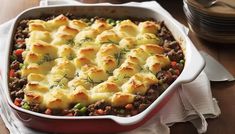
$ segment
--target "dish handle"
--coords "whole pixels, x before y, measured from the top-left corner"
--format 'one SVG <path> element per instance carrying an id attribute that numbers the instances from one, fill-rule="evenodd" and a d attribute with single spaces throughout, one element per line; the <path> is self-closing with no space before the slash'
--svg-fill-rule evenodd
<path id="1" fill-rule="evenodd" d="M 190 40 L 188 38 L 189 43 L 191 43 L 191 46 L 189 50 L 187 50 L 190 56 L 190 57 L 187 58 L 189 59 L 186 59 L 184 70 L 182 72 L 180 77 L 180 81 L 183 83 L 187 83 L 193 81 L 202 71 L 205 66 L 205 61 L 199 52 Z"/>
<path id="2" fill-rule="evenodd" d="M 143 116 L 140 116 L 143 114 L 137 114 L 137 115 L 130 117 L 120 117 L 116 116 L 112 118 L 112 120 L 121 125 L 127 126 L 125 125 L 132 125 L 137 123 L 142 120 L 143 120 Z"/>
<path id="3" fill-rule="evenodd" d="M 44 7 L 48 6 L 48 0 L 40 0 L 39 7 Z"/>

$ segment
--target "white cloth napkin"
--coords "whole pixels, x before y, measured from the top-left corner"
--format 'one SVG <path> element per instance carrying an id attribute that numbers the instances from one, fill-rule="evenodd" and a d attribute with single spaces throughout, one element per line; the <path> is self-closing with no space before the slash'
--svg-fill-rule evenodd
<path id="1" fill-rule="evenodd" d="M 192 122 L 198 131 L 198 133 L 203 133 L 207 131 L 207 125 L 206 118 L 214 118 L 220 115 L 220 110 L 217 103 L 216 99 L 212 97 L 210 85 L 209 81 L 205 73 L 202 72 L 197 79 L 190 83 L 180 86 L 169 101 L 156 116 L 151 119 L 146 123 L 142 126 L 132 131 L 123 133 L 124 134 L 140 134 L 144 133 L 153 134 L 169 134 L 170 132 L 169 126 L 170 126 L 178 122 L 184 122 L 188 121 Z M 3 88 L 0 91 L 0 107 L 1 105 L 0 113 L 3 120 L 6 126 L 9 130 L 11 134 L 42 134 L 42 133 L 28 128 L 23 125 L 15 116 L 11 111 L 10 113 L 10 108 L 7 104 L 5 97 L 3 95 Z M 5 42 L 10 27 L 13 21 L 9 21 L 0 26 L 0 61 L 2 61 L 3 54 L 5 51 L 6 46 Z M 157 3 L 154 1 L 149 2 L 145 2 L 139 3 L 134 2 L 126 3 L 127 4 L 138 6 L 152 8 L 150 9 L 161 11 L 162 13 L 171 17 L 171 15 Z M 48 5 L 62 4 L 82 4 L 72 0 L 49 0 Z M 175 20 L 182 28 L 188 34 L 188 29 L 181 24 Z M 45 7 L 45 0 L 44 2 L 43 2 Z M 1 69 L 1 63 L 0 66 Z"/>

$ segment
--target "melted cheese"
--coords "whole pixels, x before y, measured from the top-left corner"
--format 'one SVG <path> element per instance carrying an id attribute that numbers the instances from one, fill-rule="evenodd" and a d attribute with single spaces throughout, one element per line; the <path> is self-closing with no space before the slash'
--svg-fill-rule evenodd
<path id="1" fill-rule="evenodd" d="M 73 104 L 79 102 L 86 105 L 93 103 L 100 100 L 104 100 L 114 106 L 123 106 L 128 103 L 132 103 L 136 94 L 145 94 L 151 85 L 158 83 L 155 74 L 170 63 L 169 58 L 163 55 L 164 49 L 158 45 L 160 40 L 156 35 L 160 27 L 157 23 L 150 21 L 141 22 L 137 25 L 130 20 L 123 20 L 115 26 L 110 25 L 104 20 L 98 19 L 91 25 L 79 19 L 70 20 L 63 15 L 59 16 L 49 21 L 35 20 L 30 20 L 29 25 L 29 29 L 30 35 L 26 42 L 27 50 L 23 54 L 25 66 L 21 70 L 22 76 L 27 76 L 28 82 L 24 90 L 25 94 L 24 99 L 30 103 L 39 103 L 41 108 L 45 108 L 62 109 L 67 108 Z"/>

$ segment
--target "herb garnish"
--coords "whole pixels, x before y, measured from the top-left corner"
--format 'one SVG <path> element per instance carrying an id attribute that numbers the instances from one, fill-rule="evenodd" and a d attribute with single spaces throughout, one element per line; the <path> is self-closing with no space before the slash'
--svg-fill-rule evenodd
<path id="1" fill-rule="evenodd" d="M 93 39 L 89 37 L 86 37 L 82 39 L 77 43 L 75 44 L 80 47 L 81 45 L 82 47 L 82 44 L 86 42 L 90 42 L 94 40 Z"/>
<path id="2" fill-rule="evenodd" d="M 111 43 L 117 45 L 119 45 L 119 43 L 113 41 L 109 39 L 107 39 L 109 40 L 105 42 L 101 42 L 101 44 L 107 44 Z"/>
<path id="3" fill-rule="evenodd" d="M 144 69 L 141 65 L 137 64 L 140 69 L 140 71 L 144 70 Z"/>
<path id="4" fill-rule="evenodd" d="M 77 71 L 76 76 L 79 77 L 79 72 L 78 73 Z"/>
<path id="5" fill-rule="evenodd" d="M 113 72 L 106 71 L 107 74 L 109 75 L 113 75 Z"/>
<path id="6" fill-rule="evenodd" d="M 70 54 L 67 58 L 70 60 L 73 60 L 76 56 L 74 54 Z"/>
<path id="7" fill-rule="evenodd" d="M 75 44 L 74 39 L 71 39 L 67 41 L 66 44 L 69 45 L 74 46 Z"/>
<path id="8" fill-rule="evenodd" d="M 63 76 L 59 79 L 55 81 L 55 84 L 51 85 L 49 88 L 51 89 L 58 86 L 62 88 L 65 87 L 65 84 L 63 83 L 62 82 L 63 79 L 67 79 L 66 75 L 67 77 L 67 74 L 63 74 L 65 75 Z"/>
<path id="9" fill-rule="evenodd" d="M 88 75 L 87 78 L 83 78 L 83 79 L 94 86 L 95 84 L 99 84 L 105 81 L 96 82 L 92 80 Z"/>
<path id="10" fill-rule="evenodd" d="M 114 56 L 117 61 L 117 65 L 120 65 L 121 59 L 123 58 L 123 54 L 124 55 L 128 52 L 130 51 L 126 49 L 122 49 L 120 52 L 115 54 Z"/>
<path id="11" fill-rule="evenodd" d="M 79 41 L 83 43 L 85 42 L 89 42 L 94 40 L 93 39 L 89 37 L 86 37 L 82 39 Z"/>
<path id="12" fill-rule="evenodd" d="M 146 70 L 151 73 L 154 74 L 149 68 L 150 67 L 146 67 Z"/>
<path id="13" fill-rule="evenodd" d="M 41 60 L 37 63 L 40 65 L 46 62 L 49 62 L 55 59 L 51 57 L 49 53 L 48 53 L 44 55 L 42 59 L 43 60 Z"/>

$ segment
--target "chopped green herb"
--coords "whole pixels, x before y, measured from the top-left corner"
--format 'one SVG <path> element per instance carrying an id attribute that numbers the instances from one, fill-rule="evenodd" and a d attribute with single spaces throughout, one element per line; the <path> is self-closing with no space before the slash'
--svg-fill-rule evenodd
<path id="1" fill-rule="evenodd" d="M 45 54 L 44 56 L 44 60 L 47 62 L 52 60 L 52 56 L 51 58 L 50 54 Z"/>
<path id="2" fill-rule="evenodd" d="M 76 43 L 75 46 L 77 47 L 81 47 L 82 45 L 82 43 Z"/>
<path id="3" fill-rule="evenodd" d="M 121 52 L 125 54 L 128 52 L 130 52 L 130 50 L 128 49 L 122 49 Z"/>
<path id="4" fill-rule="evenodd" d="M 118 79 L 119 76 L 118 76 L 112 80 L 117 81 L 119 81 L 119 77 Z"/>
<path id="5" fill-rule="evenodd" d="M 150 36 L 152 35 L 147 34 L 144 36 L 148 39 L 155 39 L 157 38 Z"/>
<path id="6" fill-rule="evenodd" d="M 49 62 L 55 59 L 51 57 L 49 53 L 48 53 L 44 55 L 42 59 L 43 60 L 41 60 L 37 63 L 40 65 L 46 62 Z"/>
<path id="7" fill-rule="evenodd" d="M 109 75 L 113 75 L 113 72 L 106 71 L 107 74 Z"/>
<path id="8" fill-rule="evenodd" d="M 112 44 L 118 45 L 120 44 L 111 40 L 109 38 L 108 41 L 104 42 L 101 42 L 101 44 L 107 44 L 111 43 Z"/>
<path id="9" fill-rule="evenodd" d="M 83 46 L 81 45 L 86 42 L 90 42 L 94 40 L 93 39 L 89 37 L 86 37 L 80 40 L 80 41 L 76 43 L 76 46 L 81 47 L 79 46 Z"/>
<path id="10" fill-rule="evenodd" d="M 93 81 L 88 75 L 87 78 L 83 79 L 94 86 L 95 84 L 99 84 L 103 82 L 104 81 L 97 82 Z"/>
<path id="11" fill-rule="evenodd" d="M 74 46 L 75 44 L 74 39 L 71 39 L 67 41 L 66 44 L 69 45 Z"/>
<path id="12" fill-rule="evenodd" d="M 79 77 L 79 72 L 78 73 L 77 71 L 76 76 Z"/>
<path id="13" fill-rule="evenodd" d="M 140 71 L 143 71 L 144 70 L 142 66 L 138 64 L 137 64 L 140 69 Z"/>
<path id="14" fill-rule="evenodd" d="M 76 56 L 72 54 L 71 53 L 68 57 L 69 60 L 73 60 Z"/>
<path id="15" fill-rule="evenodd" d="M 84 39 L 80 40 L 80 42 L 85 43 L 83 42 L 88 42 L 93 41 L 93 39 L 89 37 L 85 37 Z"/>
<path id="16" fill-rule="evenodd" d="M 72 89 L 75 90 L 76 88 L 76 86 L 72 85 Z"/>
<path id="17" fill-rule="evenodd" d="M 112 25 L 113 26 L 117 25 L 116 24 L 116 21 L 110 18 L 109 18 L 105 21 L 108 23 Z"/>
<path id="18" fill-rule="evenodd" d="M 117 61 L 117 65 L 120 65 L 121 60 L 126 53 L 130 51 L 126 49 L 122 49 L 120 52 L 115 54 L 114 56 Z"/>
<path id="19" fill-rule="evenodd" d="M 59 79 L 55 81 L 54 80 L 55 84 L 51 85 L 49 88 L 51 89 L 58 86 L 62 88 L 66 86 L 63 82 L 62 84 L 63 80 L 63 79 L 67 79 L 67 76 L 66 78 L 67 74 L 64 75 L 64 76 Z"/>
<path id="20" fill-rule="evenodd" d="M 151 73 L 154 74 L 149 68 L 150 67 L 146 67 L 146 70 Z"/>
<path id="21" fill-rule="evenodd" d="M 119 65 L 122 58 L 122 57 L 121 53 L 116 53 L 114 56 L 117 61 L 117 65 Z"/>
<path id="22" fill-rule="evenodd" d="M 122 78 L 130 78 L 130 76 L 126 76 L 126 75 Z"/>

